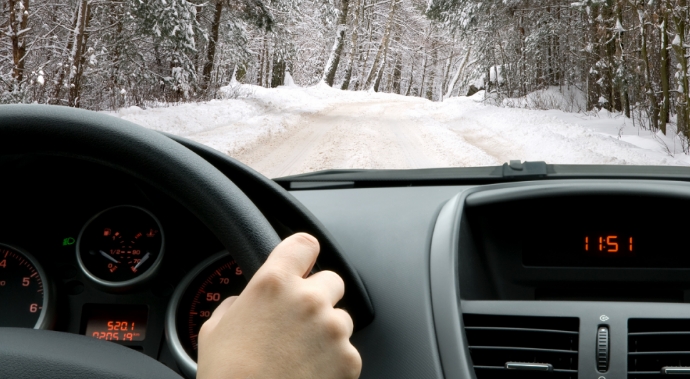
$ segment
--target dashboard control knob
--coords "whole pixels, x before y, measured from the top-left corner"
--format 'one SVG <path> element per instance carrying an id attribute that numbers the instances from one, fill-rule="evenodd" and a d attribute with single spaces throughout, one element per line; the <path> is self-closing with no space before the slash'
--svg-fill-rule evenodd
<path id="1" fill-rule="evenodd" d="M 608 368 L 609 358 L 609 330 L 607 326 L 602 326 L 598 328 L 597 335 L 597 368 L 599 372 L 606 372 Z"/>

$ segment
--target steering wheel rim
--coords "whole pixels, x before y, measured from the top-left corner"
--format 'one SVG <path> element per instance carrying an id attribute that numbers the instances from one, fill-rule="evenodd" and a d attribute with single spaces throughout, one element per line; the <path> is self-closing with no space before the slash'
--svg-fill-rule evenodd
<path id="1" fill-rule="evenodd" d="M 189 210 L 211 230 L 242 268 L 247 280 L 251 278 L 281 239 L 266 219 L 243 192 L 212 165 L 182 145 L 161 134 L 121 119 L 94 112 L 64 107 L 37 105 L 2 105 L 0 109 L 0 155 L 15 154 L 41 154 L 67 156 L 96 162 L 127 173 L 165 192 Z M 72 377 L 78 378 L 80 371 L 76 367 Z M 27 364 L 31 357 L 27 356 Z"/>

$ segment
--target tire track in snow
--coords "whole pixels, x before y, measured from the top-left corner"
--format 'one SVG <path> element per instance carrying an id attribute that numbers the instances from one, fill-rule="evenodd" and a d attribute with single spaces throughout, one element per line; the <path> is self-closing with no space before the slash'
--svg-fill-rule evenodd
<path id="1" fill-rule="evenodd" d="M 244 162 L 254 162 L 249 165 L 258 170 L 263 174 L 269 177 L 278 177 L 292 174 L 295 168 L 303 164 L 307 156 L 322 143 L 324 136 L 330 132 L 334 126 L 332 123 L 319 123 L 315 125 L 314 122 L 307 122 L 282 136 L 278 136 L 264 144 L 259 145 L 252 149 L 246 149 L 237 158 Z"/>
<path id="2" fill-rule="evenodd" d="M 318 113 L 306 116 L 300 125 L 262 145 L 241 151 L 233 156 L 269 177 L 276 177 L 332 168 L 417 168 L 436 167 L 444 164 L 429 157 L 424 151 L 418 130 L 420 127 L 403 115 L 409 105 L 404 102 L 377 101 L 379 102 L 358 102 L 341 104 Z"/>
<path id="3" fill-rule="evenodd" d="M 406 125 L 389 125 L 396 138 L 396 140 L 401 149 L 405 152 L 405 156 L 409 164 L 410 168 L 430 168 L 437 167 L 438 164 L 430 159 L 419 149 L 419 145 L 412 142 L 413 129 Z"/>

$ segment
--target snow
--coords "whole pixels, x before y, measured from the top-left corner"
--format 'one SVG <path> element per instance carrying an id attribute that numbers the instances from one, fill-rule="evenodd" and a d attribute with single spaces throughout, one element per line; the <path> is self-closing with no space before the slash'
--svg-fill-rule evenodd
<path id="1" fill-rule="evenodd" d="M 619 18 L 618 20 L 617 18 L 616 22 L 616 26 L 615 24 L 614 31 L 616 31 L 618 33 L 626 32 L 622 25 Z"/>
<path id="2" fill-rule="evenodd" d="M 681 44 L 681 40 L 679 35 L 677 34 L 676 34 L 672 42 L 672 45 L 676 46 L 680 46 Z"/>
<path id="3" fill-rule="evenodd" d="M 492 66 L 490 69 L 490 80 L 491 84 L 496 82 L 497 70 L 498 72 L 498 83 L 501 84 L 504 82 L 503 73 L 503 67 L 501 66 Z"/>
<path id="4" fill-rule="evenodd" d="M 270 177 L 275 177 L 325 169 L 374 168 L 408 168 L 499 165 L 512 159 L 562 164 L 690 165 L 690 157 L 682 153 L 681 142 L 672 129 L 665 135 L 638 128 L 630 119 L 603 110 L 586 114 L 571 112 L 583 100 L 575 89 L 561 94 L 557 86 L 515 101 L 511 106 L 488 105 L 483 90 L 470 97 L 453 97 L 441 102 L 432 102 L 425 99 L 365 91 L 343 91 L 321 84 L 311 87 L 282 86 L 272 89 L 235 83 L 222 89 L 235 98 L 144 109 L 132 107 L 109 113 L 149 128 L 190 138 L 236 158 Z M 531 107 L 538 98 L 551 98 L 551 108 Z"/>
<path id="5" fill-rule="evenodd" d="M 285 73 L 284 84 L 285 86 L 290 87 L 297 87 L 289 71 L 286 71 Z"/>
<path id="6" fill-rule="evenodd" d="M 546 89 L 533 92 L 523 97 L 517 98 L 513 98 L 503 99 L 502 105 L 509 107 L 544 110 L 557 109 L 569 112 L 580 112 L 586 110 L 586 94 L 582 91 L 573 86 L 565 87 L 552 86 Z"/>

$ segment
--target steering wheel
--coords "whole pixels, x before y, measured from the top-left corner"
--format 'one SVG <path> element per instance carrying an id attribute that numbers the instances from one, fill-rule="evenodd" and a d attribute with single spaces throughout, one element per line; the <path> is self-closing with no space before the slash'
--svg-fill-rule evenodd
<path id="1" fill-rule="evenodd" d="M 165 192 L 197 216 L 232 254 L 249 281 L 280 240 L 270 224 L 244 193 L 212 165 L 182 145 L 160 134 L 124 120 L 94 112 L 64 107 L 36 105 L 0 105 L 0 154 L 36 154 L 68 156 L 91 161 L 123 171 Z M 180 378 L 172 370 L 153 359 L 122 346 L 77 335 L 52 331 L 0 327 L 0 377 L 25 378 L 47 377 L 52 378 L 149 378 Z"/>

